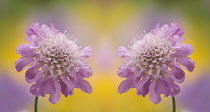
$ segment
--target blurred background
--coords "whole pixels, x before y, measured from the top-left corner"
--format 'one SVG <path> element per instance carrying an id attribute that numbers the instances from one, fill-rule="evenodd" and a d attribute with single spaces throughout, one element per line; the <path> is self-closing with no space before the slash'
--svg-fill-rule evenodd
<path id="1" fill-rule="evenodd" d="M 210 69 L 209 65 L 210 59 L 210 0 L 204 0 L 121 0 L 47 0 L 0 0 L 0 88 L 0 112 L 33 112 L 34 97 L 29 92 L 30 85 L 25 81 L 24 72 L 17 73 L 15 69 L 15 62 L 20 56 L 16 54 L 16 49 L 19 44 L 28 42 L 24 40 L 27 37 L 25 32 L 32 23 L 36 22 L 49 25 L 52 22 L 62 33 L 66 30 L 71 35 L 78 39 L 83 46 L 92 46 L 94 53 L 88 60 L 94 72 L 93 76 L 87 80 L 90 82 L 93 88 L 93 93 L 89 95 L 76 88 L 74 95 L 66 98 L 62 95 L 61 100 L 56 104 L 52 104 L 48 102 L 48 97 L 39 98 L 39 112 L 127 112 L 171 112 L 171 97 L 165 98 L 162 95 L 162 102 L 156 105 L 151 102 L 148 94 L 145 98 L 136 95 L 135 88 L 123 94 L 118 94 L 117 90 L 118 86 L 123 79 L 117 76 L 116 70 L 124 62 L 117 54 L 118 47 L 130 45 L 130 41 L 138 35 L 142 34 L 144 29 L 147 33 L 154 28 L 157 23 L 164 24 L 169 24 L 173 22 L 178 23 L 185 31 L 184 36 L 186 40 L 182 43 L 190 43 L 194 48 L 194 53 L 191 57 L 196 63 L 196 67 L 193 73 L 186 72 L 186 79 L 181 85 L 181 93 L 176 97 L 177 101 L 177 112 L 210 112 Z"/>

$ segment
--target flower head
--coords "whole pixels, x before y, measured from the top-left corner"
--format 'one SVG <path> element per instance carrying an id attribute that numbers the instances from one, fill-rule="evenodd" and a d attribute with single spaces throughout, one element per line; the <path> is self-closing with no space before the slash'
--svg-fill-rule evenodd
<path id="1" fill-rule="evenodd" d="M 118 75 L 123 78 L 128 78 L 122 82 L 118 88 L 118 92 L 121 93 L 128 91 L 131 88 L 136 88 L 138 95 L 146 96 L 150 91 L 150 98 L 152 102 L 156 104 L 160 102 L 161 100 L 160 94 L 164 94 L 166 97 L 171 96 L 175 96 L 181 91 L 177 83 L 182 83 L 185 78 L 185 72 L 181 69 L 185 69 L 191 72 L 194 70 L 194 62 L 190 57 L 186 57 L 193 53 L 193 49 L 191 45 L 187 44 L 180 44 L 184 39 L 182 36 L 184 32 L 176 23 L 171 23 L 170 27 L 167 25 L 163 25 L 161 28 L 158 23 L 155 29 L 139 38 L 133 40 L 133 45 L 129 46 L 129 50 L 122 46 L 118 49 L 118 53 L 121 57 L 125 59 L 124 63 L 119 67 L 118 71 Z"/>
<path id="2" fill-rule="evenodd" d="M 79 88 L 83 91 L 87 93 L 91 93 L 92 89 L 91 84 L 82 78 L 87 78 L 92 75 L 92 71 L 90 67 L 83 58 L 88 58 L 92 53 L 91 47 L 86 47 L 82 50 L 78 45 L 78 41 L 76 39 L 72 39 L 67 35 L 56 30 L 52 23 L 49 28 L 47 25 L 43 25 L 39 26 L 39 23 L 33 23 L 26 33 L 29 36 L 25 39 L 31 44 L 22 44 L 18 46 L 17 51 L 18 54 L 23 56 L 18 59 L 16 63 L 16 70 L 19 72 L 25 69 L 28 69 L 25 74 L 26 81 L 29 83 L 35 83 L 31 86 L 30 91 L 34 96 L 41 96 L 45 97 L 47 93 L 50 94 L 49 101 L 54 104 L 60 100 L 60 92 L 67 97 L 68 95 L 72 95 L 74 88 Z"/>

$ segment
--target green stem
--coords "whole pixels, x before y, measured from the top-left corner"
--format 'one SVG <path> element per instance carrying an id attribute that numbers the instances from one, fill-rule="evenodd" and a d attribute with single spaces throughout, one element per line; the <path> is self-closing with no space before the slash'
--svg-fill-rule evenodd
<path id="1" fill-rule="evenodd" d="M 34 108 L 34 112 L 39 112 L 37 111 L 38 101 L 38 97 L 35 97 Z"/>
<path id="2" fill-rule="evenodd" d="M 173 109 L 173 111 L 171 112 L 176 112 L 176 104 L 175 97 L 172 97 Z"/>

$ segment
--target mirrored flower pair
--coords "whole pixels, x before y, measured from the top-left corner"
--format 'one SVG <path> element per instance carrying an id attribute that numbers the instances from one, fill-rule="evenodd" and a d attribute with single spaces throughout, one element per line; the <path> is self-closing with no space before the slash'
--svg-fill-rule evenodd
<path id="1" fill-rule="evenodd" d="M 89 65 L 86 63 L 85 59 L 92 55 L 92 50 L 89 46 L 82 49 L 78 44 L 77 40 L 72 38 L 68 35 L 60 32 L 55 28 L 53 24 L 50 24 L 50 27 L 44 24 L 40 26 L 39 23 L 33 23 L 31 27 L 26 32 L 28 36 L 26 39 L 30 44 L 22 44 L 18 46 L 17 53 L 22 56 L 16 62 L 16 70 L 19 72 L 26 69 L 25 78 L 28 83 L 33 83 L 29 91 L 36 97 L 42 96 L 43 97 L 50 93 L 49 101 L 54 104 L 60 100 L 60 93 L 67 97 L 69 95 L 73 95 L 74 88 L 78 88 L 87 93 L 92 93 L 92 88 L 88 81 L 83 79 L 92 76 L 93 72 Z M 152 102 L 157 104 L 161 101 L 160 94 L 164 94 L 166 96 L 175 96 L 181 91 L 177 83 L 182 83 L 185 78 L 185 72 L 181 69 L 185 69 L 191 72 L 194 70 L 194 62 L 188 56 L 193 53 L 193 49 L 191 45 L 187 44 L 180 44 L 184 39 L 182 36 L 184 32 L 176 23 L 172 23 L 171 26 L 165 25 L 160 27 L 159 23 L 155 29 L 148 33 L 146 33 L 137 39 L 133 39 L 133 43 L 127 50 L 124 46 L 119 48 L 118 53 L 121 57 L 126 59 L 124 62 L 119 68 L 117 73 L 121 78 L 128 78 L 122 82 L 118 88 L 118 92 L 122 93 L 127 91 L 131 88 L 136 88 L 138 95 L 146 96 L 149 93 Z"/>

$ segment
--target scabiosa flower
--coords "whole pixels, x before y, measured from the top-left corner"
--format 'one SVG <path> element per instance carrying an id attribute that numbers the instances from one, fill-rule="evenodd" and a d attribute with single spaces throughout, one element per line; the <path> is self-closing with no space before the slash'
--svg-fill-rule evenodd
<path id="1" fill-rule="evenodd" d="M 150 91 L 150 100 L 157 105 L 161 100 L 160 94 L 164 94 L 165 97 L 171 96 L 174 97 L 180 92 L 180 88 L 176 83 L 182 83 L 185 78 L 185 72 L 181 69 L 185 69 L 191 72 L 194 70 L 194 62 L 190 57 L 186 57 L 193 53 L 193 49 L 191 45 L 187 44 L 180 44 L 184 39 L 182 36 L 184 32 L 176 23 L 171 23 L 171 26 L 167 25 L 163 25 L 161 28 L 158 23 L 155 29 L 148 33 L 138 38 L 140 39 L 133 39 L 133 45 L 129 46 L 129 50 L 122 46 L 118 49 L 118 53 L 121 57 L 125 59 L 124 63 L 119 67 L 118 71 L 118 75 L 123 78 L 128 78 L 122 82 L 118 88 L 118 92 L 121 93 L 127 92 L 131 88 L 136 88 L 137 92 L 137 96 L 138 95 L 146 96 Z"/>
<path id="2" fill-rule="evenodd" d="M 16 63 L 16 70 L 19 72 L 23 70 L 28 69 L 25 73 L 25 78 L 28 83 L 35 83 L 30 87 L 30 92 L 36 97 L 40 96 L 44 97 L 48 94 L 50 94 L 49 101 L 54 104 L 60 100 L 60 92 L 67 97 L 68 95 L 72 95 L 74 88 L 79 88 L 83 91 L 87 93 L 92 93 L 92 88 L 88 81 L 87 81 L 82 78 L 87 78 L 92 75 L 92 71 L 90 67 L 86 62 L 84 58 L 88 58 L 92 53 L 92 49 L 88 46 L 81 50 L 81 46 L 77 46 L 78 42 L 76 39 L 72 39 L 67 35 L 56 30 L 52 23 L 49 28 L 47 25 L 43 25 L 39 26 L 39 23 L 33 23 L 26 33 L 29 36 L 25 39 L 31 44 L 22 44 L 18 46 L 17 51 L 18 54 L 23 56 L 18 59 Z"/>

